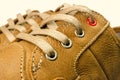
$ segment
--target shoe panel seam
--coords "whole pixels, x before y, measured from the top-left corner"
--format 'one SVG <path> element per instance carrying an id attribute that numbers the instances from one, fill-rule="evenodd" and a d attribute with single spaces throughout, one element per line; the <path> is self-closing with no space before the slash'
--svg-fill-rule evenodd
<path id="1" fill-rule="evenodd" d="M 100 65 L 100 62 L 96 57 L 94 54 L 94 53 L 89 47 L 88 49 L 92 54 L 94 57 L 94 58 L 103 72 L 107 79 L 108 80 L 110 80 L 106 72 L 105 71 L 104 67 L 103 67 L 101 63 Z"/>
<path id="2" fill-rule="evenodd" d="M 77 71 L 77 67 L 76 66 L 78 62 L 78 60 L 87 48 L 91 45 L 92 45 L 93 42 L 97 40 L 97 38 L 110 26 L 108 25 L 109 23 L 108 21 L 105 26 L 105 28 L 104 26 L 100 32 L 99 30 L 99 33 L 88 42 L 80 51 L 75 57 L 74 64 L 73 63 L 74 70 L 77 76 L 79 76 L 78 72 Z"/>
<path id="3" fill-rule="evenodd" d="M 19 62 L 20 66 L 19 68 L 20 72 L 19 71 L 20 75 L 20 79 L 23 80 L 27 79 L 26 75 L 27 77 L 26 72 L 26 67 L 25 69 L 26 63 L 26 58 L 25 60 L 26 56 L 26 52 L 23 46 L 19 44 L 16 42 L 12 44 L 15 44 L 21 48 L 23 52 L 23 54 L 21 54 L 20 59 L 20 64 Z M 10 45 L 12 45 L 11 43 Z"/>

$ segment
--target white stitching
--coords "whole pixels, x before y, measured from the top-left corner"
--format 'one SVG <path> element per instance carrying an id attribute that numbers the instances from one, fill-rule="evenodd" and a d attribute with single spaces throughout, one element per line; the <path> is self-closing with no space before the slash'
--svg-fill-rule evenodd
<path id="1" fill-rule="evenodd" d="M 34 80 L 36 80 L 36 74 L 37 70 L 39 70 L 43 61 L 43 59 L 42 61 L 43 57 L 41 53 L 40 59 L 37 66 L 35 64 L 35 59 L 37 48 L 34 50 L 34 53 L 32 57 L 32 68 L 33 76 Z"/>
<path id="2" fill-rule="evenodd" d="M 35 61 L 35 57 L 37 48 L 35 48 L 32 58 L 32 70 L 33 74 L 32 72 L 34 80 L 36 80 L 35 74 L 36 70 Z"/>
<path id="3" fill-rule="evenodd" d="M 20 61 L 19 66 L 20 64 L 19 68 L 20 72 L 19 71 L 20 77 L 21 80 L 25 80 L 25 76 L 26 78 L 25 74 L 24 69 L 25 71 L 24 67 L 25 68 L 24 64 L 25 66 L 25 51 L 23 47 L 23 46 L 20 45 L 16 43 L 13 44 L 15 44 L 21 48 L 23 52 L 20 57 Z"/>
<path id="4" fill-rule="evenodd" d="M 21 60 L 20 65 L 20 74 L 21 80 L 24 80 L 23 72 L 23 68 L 24 62 L 23 56 L 21 56 L 20 62 Z"/>
<path id="5" fill-rule="evenodd" d="M 43 60 L 43 56 L 41 56 L 38 64 L 38 69 L 36 70 L 40 69 L 41 65 L 43 61 L 42 58 Z"/>

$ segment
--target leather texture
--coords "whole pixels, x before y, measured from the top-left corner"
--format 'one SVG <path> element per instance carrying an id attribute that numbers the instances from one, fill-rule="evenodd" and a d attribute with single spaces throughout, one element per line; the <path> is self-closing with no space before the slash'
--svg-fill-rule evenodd
<path id="1" fill-rule="evenodd" d="M 48 60 L 45 56 L 42 50 L 35 45 L 29 42 L 24 40 L 20 40 L 9 43 L 4 34 L 1 34 L 0 37 L 1 42 L 0 45 L 0 79 L 3 80 L 120 80 L 120 37 L 118 37 L 115 31 L 110 27 L 109 23 L 103 16 L 98 13 L 94 11 L 92 11 L 92 13 L 94 17 L 97 22 L 97 26 L 92 26 L 87 23 L 87 19 L 89 15 L 89 13 L 83 12 L 78 12 L 73 16 L 79 20 L 83 28 L 85 33 L 84 37 L 81 38 L 76 36 L 74 32 L 75 32 L 75 26 L 70 23 L 63 21 L 59 20 L 55 22 L 58 26 L 57 30 L 63 33 L 69 37 L 72 41 L 73 44 L 71 48 L 67 49 L 62 46 L 60 42 L 51 37 L 47 36 L 43 36 L 45 40 L 51 44 L 56 51 L 57 51 L 58 55 L 57 59 L 53 61 Z M 51 15 L 57 14 L 60 12 L 58 11 Z M 36 20 L 40 21 L 39 20 L 38 17 Z M 117 31 L 117 33 L 120 32 L 120 31 Z M 41 62 L 40 60 L 42 60 L 42 64 Z"/>

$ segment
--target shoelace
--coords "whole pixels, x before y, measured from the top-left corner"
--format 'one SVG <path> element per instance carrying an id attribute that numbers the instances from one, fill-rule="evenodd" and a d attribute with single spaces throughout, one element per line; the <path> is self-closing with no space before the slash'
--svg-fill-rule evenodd
<path id="1" fill-rule="evenodd" d="M 29 34 L 25 33 L 21 33 L 17 35 L 17 38 L 25 40 L 34 44 L 38 46 L 45 54 L 46 58 L 52 61 L 53 60 L 57 59 L 57 53 L 55 49 L 46 41 L 42 38 L 41 38 L 43 35 L 52 37 L 53 38 L 61 42 L 61 45 L 66 48 L 70 48 L 72 46 L 72 42 L 70 38 L 69 38 L 64 34 L 62 32 L 58 31 L 55 29 L 44 28 L 44 26 L 52 22 L 55 22 L 57 20 L 62 20 L 66 22 L 72 23 L 75 27 L 76 28 L 75 35 L 79 37 L 83 37 L 84 35 L 84 30 L 82 29 L 82 25 L 80 23 L 76 18 L 71 15 L 66 14 L 67 13 L 69 13 L 73 11 L 78 11 L 82 12 L 82 11 L 90 13 L 90 10 L 88 8 L 81 6 L 75 6 L 71 7 L 71 6 L 69 7 L 64 9 L 60 11 L 60 14 L 57 14 L 49 16 L 48 18 L 44 20 L 40 26 L 33 29 L 33 31 Z M 50 25 L 53 26 L 54 28 L 54 25 Z M 65 14 L 63 14 L 64 12 Z"/>
<path id="2" fill-rule="evenodd" d="M 9 32 L 11 31 L 9 30 L 16 30 L 20 32 L 26 32 L 26 29 L 23 24 L 27 22 L 28 24 L 32 25 L 31 29 L 38 27 L 40 27 L 36 24 L 38 23 L 31 17 L 38 16 L 44 20 L 45 19 L 49 16 L 48 14 L 44 13 L 40 13 L 37 11 L 35 11 L 27 10 L 27 14 L 23 16 L 20 14 L 17 15 L 17 19 L 16 20 L 8 19 L 8 25 L 7 25 L 0 27 L 0 31 L 2 31 L 11 43 L 12 41 L 16 40 L 16 36 L 12 34 L 14 33 Z"/>
<path id="3" fill-rule="evenodd" d="M 11 42 L 15 40 L 16 38 L 25 40 L 34 44 L 40 48 L 45 54 L 45 57 L 49 60 L 53 61 L 57 59 L 58 55 L 57 56 L 57 51 L 44 39 L 43 38 L 43 34 L 45 38 L 45 36 L 49 36 L 61 42 L 61 44 L 64 48 L 68 48 L 72 47 L 72 42 L 70 38 L 66 35 L 61 32 L 56 30 L 58 26 L 57 25 L 55 22 L 56 20 L 60 20 L 70 23 L 74 25 L 76 29 L 75 31 L 75 35 L 78 37 L 83 37 L 85 34 L 81 24 L 80 21 L 77 20 L 73 15 L 77 12 L 85 12 L 89 13 L 89 16 L 88 16 L 90 19 L 91 23 L 95 23 L 94 17 L 92 15 L 91 10 L 86 7 L 82 6 L 78 6 L 74 5 L 75 6 L 66 5 L 66 4 L 61 6 L 55 11 L 59 11 L 59 14 L 51 15 L 51 16 L 46 14 L 42 14 L 37 12 L 34 13 L 28 12 L 29 14 L 29 16 L 37 15 L 41 17 L 43 20 L 42 24 L 40 25 L 36 23 L 33 19 L 24 19 L 24 18 L 20 13 L 17 18 L 18 18 L 18 23 L 16 24 L 14 23 L 16 22 L 10 19 L 8 21 L 8 25 L 10 26 L 6 27 L 6 26 L 0 28 L 0 29 L 6 36 Z M 31 26 L 32 24 L 31 30 L 32 28 L 32 32 L 28 34 L 29 33 L 25 33 L 26 30 L 24 26 L 19 24 L 25 23 L 23 22 L 28 22 Z M 24 67 L 23 60 L 25 58 L 21 57 L 21 66 L 19 67 L 22 67 L 20 70 L 21 70 L 21 76 L 21 80 L 24 80 L 23 74 L 22 70 L 23 72 L 23 65 Z M 15 36 L 10 32 L 10 28 L 11 29 L 15 30 L 14 29 L 19 31 L 19 33 Z M 40 68 L 42 61 L 42 59 L 40 59 L 40 63 L 38 64 L 39 68 Z M 45 26 L 47 25 L 47 27 L 43 27 Z M 33 67 L 34 69 L 34 64 Z"/>
<path id="4" fill-rule="evenodd" d="M 59 11 L 59 13 L 66 14 L 74 15 L 75 14 L 78 12 L 85 12 L 89 13 L 88 20 L 89 22 L 88 23 L 93 26 L 97 25 L 96 24 L 96 22 L 93 15 L 91 10 L 85 6 L 79 5 L 75 5 L 71 6 L 71 5 L 64 3 L 66 4 L 64 4 L 60 6 L 55 10 L 56 12 Z"/>
<path id="5" fill-rule="evenodd" d="M 50 60 L 55 60 L 57 57 L 57 52 L 53 49 L 51 45 L 45 41 L 45 40 L 38 36 L 33 36 L 36 35 L 46 35 L 52 37 L 61 42 L 61 43 L 64 47 L 69 48 L 72 46 L 72 42 L 67 36 L 60 32 L 54 29 L 43 29 L 37 28 L 33 30 L 30 34 L 22 33 L 18 34 L 17 37 L 17 38 L 25 40 L 30 42 L 36 45 L 41 49 L 42 49 L 42 50 L 46 55 L 46 57 Z M 77 29 L 76 33 L 78 31 L 82 31 L 81 26 L 81 25 L 77 19 L 72 16 L 63 14 L 55 14 L 57 15 L 53 15 L 48 18 L 45 20 L 43 22 L 40 27 L 42 28 L 43 26 L 51 21 L 59 20 L 63 20 L 71 23 L 75 25 L 76 27 L 76 31 Z"/>
<path id="6" fill-rule="evenodd" d="M 91 13 L 91 10 L 88 8 L 83 6 L 77 5 L 71 6 L 67 4 L 65 4 L 56 9 L 56 11 L 59 11 L 59 14 L 54 15 L 42 14 L 38 12 L 35 12 L 27 11 L 27 15 L 28 17 L 32 17 L 32 16 L 36 15 L 40 16 L 43 20 L 42 24 L 39 26 L 32 18 L 28 19 L 24 19 L 24 17 L 20 14 L 17 15 L 18 23 L 16 24 L 14 23 L 16 22 L 11 19 L 8 20 L 8 25 L 9 25 L 6 29 L 6 26 L 1 27 L 0 29 L 6 36 L 9 40 L 10 41 L 12 42 L 13 41 L 17 38 L 25 40 L 30 42 L 36 45 L 41 49 L 42 49 L 43 52 L 46 53 L 46 57 L 51 60 L 55 60 L 57 57 L 57 53 L 52 47 L 52 46 L 43 39 L 38 36 L 33 36 L 36 35 L 46 35 L 52 37 L 61 42 L 62 46 L 66 48 L 70 48 L 72 45 L 72 41 L 64 34 L 56 30 L 57 26 L 57 24 L 55 24 L 56 19 L 57 20 L 61 20 L 74 24 L 75 28 L 76 26 L 76 30 L 75 32 L 76 36 L 81 37 L 85 36 L 84 35 L 84 29 L 83 31 L 82 26 L 78 20 L 74 17 L 70 15 L 66 15 L 68 14 L 72 14 L 70 13 L 75 11 L 80 12 L 86 12 L 90 14 L 91 21 L 93 19 L 94 19 Z M 24 33 L 26 30 L 24 26 L 19 24 L 25 23 L 23 22 L 28 22 L 28 23 L 33 26 L 31 27 L 32 31 L 30 34 Z M 10 31 L 10 29 L 17 30 L 20 32 L 18 35 L 14 36 Z M 42 29 L 45 25 L 46 25 L 51 28 L 46 29 Z M 52 55 L 52 58 L 49 57 Z M 74 12 L 73 16 L 75 14 Z"/>
<path id="7" fill-rule="evenodd" d="M 61 32 L 54 29 L 41 28 L 48 23 L 53 22 L 51 21 L 61 20 L 74 24 L 74 25 L 76 29 L 75 33 L 77 37 L 79 35 L 79 37 L 83 37 L 84 35 L 83 30 L 82 32 L 82 27 L 79 21 L 74 17 L 69 15 L 63 14 L 57 14 L 55 15 L 51 15 L 50 17 L 43 21 L 43 22 L 39 28 L 38 27 L 33 29 L 33 30 L 30 34 L 24 33 L 19 33 L 17 36 L 17 38 L 22 39 L 24 40 L 32 43 L 39 47 L 43 52 L 44 53 L 45 53 L 45 56 L 48 60 L 53 61 L 57 59 L 58 55 L 57 51 L 46 41 L 45 41 L 43 37 L 42 39 L 42 35 L 49 36 L 61 42 L 61 44 L 64 48 L 68 48 L 72 47 L 72 43 L 71 39 L 69 39 L 66 35 Z M 40 62 L 37 64 L 40 64 L 39 67 L 36 67 L 34 63 L 34 59 L 33 57 L 32 69 L 33 73 L 32 73 L 34 80 L 36 77 L 34 75 L 34 71 L 35 73 L 37 69 L 40 68 L 40 67 L 42 63 L 42 59 L 40 58 Z M 41 56 L 42 58 L 44 54 Z M 24 74 L 22 73 L 21 73 L 22 75 Z M 23 78 L 23 76 L 20 77 Z M 21 71 L 23 70 L 22 68 Z M 80 32 L 78 32 L 79 30 Z M 79 34 L 77 33 L 81 33 Z M 22 64 L 21 66 L 23 66 Z"/>

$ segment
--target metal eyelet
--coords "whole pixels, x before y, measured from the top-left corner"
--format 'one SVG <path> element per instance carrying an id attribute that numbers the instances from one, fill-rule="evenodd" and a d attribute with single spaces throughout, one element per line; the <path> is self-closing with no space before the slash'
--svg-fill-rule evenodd
<path id="1" fill-rule="evenodd" d="M 97 22 L 95 18 L 88 17 L 87 19 L 87 23 L 91 26 L 96 26 L 97 24 Z"/>
<path id="2" fill-rule="evenodd" d="M 56 51 L 53 51 L 49 52 L 49 53 L 45 55 L 48 60 L 53 61 L 57 59 L 57 55 L 58 56 Z"/>
<path id="3" fill-rule="evenodd" d="M 81 38 L 84 37 L 85 34 L 83 30 L 82 29 L 81 33 L 77 33 L 77 31 L 75 31 L 75 35 Z"/>
<path id="4" fill-rule="evenodd" d="M 60 44 L 64 47 L 67 48 L 71 48 L 72 46 L 72 42 L 69 38 L 68 41 L 66 44 L 62 43 Z"/>

